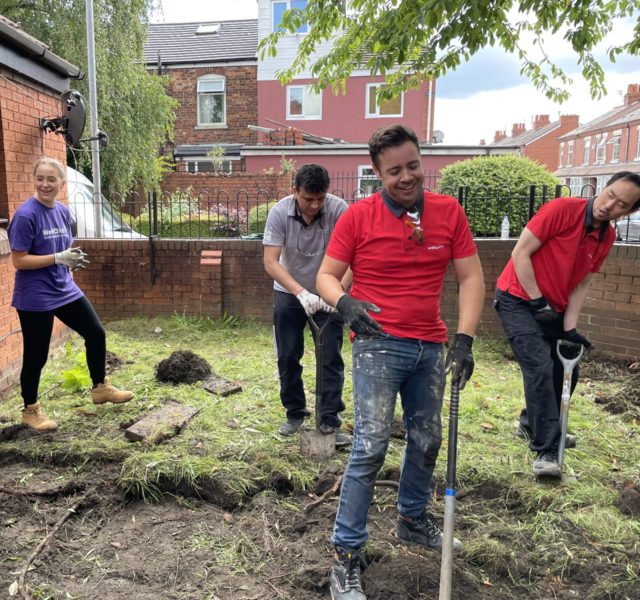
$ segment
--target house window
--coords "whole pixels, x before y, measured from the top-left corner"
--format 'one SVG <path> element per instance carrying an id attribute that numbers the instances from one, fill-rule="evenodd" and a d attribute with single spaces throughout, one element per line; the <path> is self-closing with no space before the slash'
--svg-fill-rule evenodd
<path id="1" fill-rule="evenodd" d="M 300 85 L 298 86 L 287 86 L 287 119 L 320 119 L 321 115 L 322 97 L 320 93 L 316 93 L 311 85 Z"/>
<path id="2" fill-rule="evenodd" d="M 596 164 L 601 164 L 605 162 L 606 152 L 606 140 L 607 134 L 605 133 L 599 136 L 597 140 L 596 153 Z"/>
<path id="3" fill-rule="evenodd" d="M 367 94 L 366 117 L 401 117 L 403 113 L 403 94 L 387 100 L 378 101 L 377 96 L 378 90 L 384 84 L 367 84 Z"/>
<path id="4" fill-rule="evenodd" d="M 573 165 L 574 145 L 574 141 L 570 141 L 568 142 L 567 155 L 567 166 L 571 166 Z"/>
<path id="5" fill-rule="evenodd" d="M 293 9 L 304 10 L 307 5 L 307 0 L 277 0 L 272 3 L 272 31 L 276 32 L 280 30 L 280 26 L 285 11 Z M 308 24 L 304 22 L 296 31 L 296 33 L 307 33 L 308 29 Z"/>
<path id="6" fill-rule="evenodd" d="M 611 162 L 618 162 L 620 157 L 620 150 L 621 132 L 617 131 L 613 133 L 613 137 L 611 142 L 612 144 L 612 153 Z"/>
<path id="7" fill-rule="evenodd" d="M 637 131 L 637 135 L 638 137 L 637 142 L 636 155 L 636 159 L 640 159 L 640 126 L 638 126 Z"/>
<path id="8" fill-rule="evenodd" d="M 207 75 L 198 79 L 197 84 L 198 108 L 198 126 L 225 126 L 226 120 L 225 77 L 220 75 Z"/>
<path id="9" fill-rule="evenodd" d="M 382 183 L 370 165 L 364 165 L 362 166 L 358 166 L 358 185 L 355 195 L 354 193 L 355 198 L 363 198 L 371 195 L 382 186 Z"/>
<path id="10" fill-rule="evenodd" d="M 234 171 L 232 159 L 226 159 L 220 162 L 215 168 L 212 161 L 206 158 L 198 158 L 198 159 L 186 161 L 186 171 L 190 173 L 230 173 Z"/>
<path id="11" fill-rule="evenodd" d="M 591 139 L 590 137 L 586 137 L 584 140 L 584 153 L 583 164 L 588 165 L 590 161 Z"/>
<path id="12" fill-rule="evenodd" d="M 596 188 L 594 196 L 599 194 L 603 191 L 606 186 L 609 179 L 610 179 L 611 175 L 606 175 L 604 176 L 598 176 L 596 179 Z"/>
<path id="13" fill-rule="evenodd" d="M 564 142 L 561 142 L 559 148 L 559 168 L 563 168 L 564 154 L 564 149 L 565 145 Z"/>

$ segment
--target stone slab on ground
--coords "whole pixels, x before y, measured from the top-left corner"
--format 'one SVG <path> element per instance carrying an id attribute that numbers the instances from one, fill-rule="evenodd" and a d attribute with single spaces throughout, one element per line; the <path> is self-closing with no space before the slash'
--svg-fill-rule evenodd
<path id="1" fill-rule="evenodd" d="M 211 393 L 225 396 L 242 391 L 242 387 L 236 383 L 216 375 L 213 375 L 204 380 L 203 385 L 205 390 Z"/>
<path id="2" fill-rule="evenodd" d="M 166 404 L 147 415 L 126 429 L 125 436 L 129 441 L 142 441 L 144 440 L 155 443 L 167 438 L 172 437 L 178 433 L 194 415 L 198 413 L 199 409 L 189 406 L 173 400 L 169 400 Z"/>

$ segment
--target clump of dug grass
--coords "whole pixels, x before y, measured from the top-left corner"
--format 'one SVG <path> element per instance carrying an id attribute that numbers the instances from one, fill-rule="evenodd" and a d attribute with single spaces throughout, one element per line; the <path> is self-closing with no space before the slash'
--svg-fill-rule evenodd
<path id="1" fill-rule="evenodd" d="M 211 367 L 207 361 L 201 357 L 190 351 L 179 350 L 174 352 L 167 358 L 162 360 L 156 367 L 156 379 L 161 382 L 165 382 L 177 384 L 183 383 L 190 384 L 203 380 L 210 376 L 212 372 Z"/>

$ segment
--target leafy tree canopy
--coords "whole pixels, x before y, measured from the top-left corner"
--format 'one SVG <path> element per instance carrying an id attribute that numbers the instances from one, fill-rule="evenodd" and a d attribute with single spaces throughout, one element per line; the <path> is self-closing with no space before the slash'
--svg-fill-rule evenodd
<path id="1" fill-rule="evenodd" d="M 157 0 L 94 0 L 94 16 L 97 98 L 99 127 L 109 135 L 109 145 L 100 151 L 103 192 L 128 192 L 140 181 L 148 188 L 157 186 L 162 170 L 162 161 L 158 157 L 159 146 L 172 134 L 175 102 L 165 93 L 165 79 L 147 71 L 142 58 L 149 16 L 157 7 Z M 87 72 L 87 61 L 85 15 L 85 0 L 0 0 L 0 14 L 18 23 L 27 32 L 51 47 L 53 52 Z M 74 151 L 80 167 L 87 172 L 91 170 L 90 144 L 86 143 Z M 72 87 L 79 90 L 86 98 L 88 111 L 88 82 L 86 76 L 84 80 L 72 81 Z M 90 136 L 88 117 L 85 138 Z"/>
<path id="2" fill-rule="evenodd" d="M 566 100 L 569 95 L 565 88 L 572 82 L 564 71 L 543 52 L 542 58 L 533 58 L 523 39 L 533 39 L 544 52 L 544 39 L 552 34 L 563 33 L 576 55 L 582 74 L 589 83 L 592 97 L 600 97 L 605 91 L 603 69 L 594 54 L 595 47 L 612 30 L 614 19 L 632 16 L 640 10 L 640 0 L 585 1 L 547 0 L 495 0 L 475 1 L 443 0 L 308 0 L 305 10 L 293 9 L 285 12 L 280 30 L 263 39 L 258 47 L 262 56 L 276 56 L 279 38 L 292 34 L 305 22 L 310 24 L 309 33 L 301 39 L 297 54 L 290 67 L 278 74 L 282 82 L 290 81 L 298 73 L 309 70 L 321 89 L 330 86 L 343 89 L 349 75 L 354 69 L 367 68 L 375 75 L 384 75 L 388 83 L 383 92 L 386 97 L 419 85 L 426 79 L 442 77 L 485 46 L 498 46 L 519 57 L 521 70 L 546 96 L 557 101 Z M 608 59 L 613 62 L 621 53 L 638 54 L 640 50 L 640 17 L 630 39 L 621 39 L 608 50 Z M 333 47 L 329 54 L 315 60 L 314 54 L 320 43 L 333 40 Z"/>

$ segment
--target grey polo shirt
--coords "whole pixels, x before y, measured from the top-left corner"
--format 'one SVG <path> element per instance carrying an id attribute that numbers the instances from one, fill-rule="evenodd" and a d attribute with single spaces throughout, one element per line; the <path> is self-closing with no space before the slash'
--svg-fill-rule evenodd
<path id="1" fill-rule="evenodd" d="M 321 213 L 309 224 L 305 224 L 296 208 L 295 198 L 292 194 L 282 199 L 268 212 L 262 245 L 281 247 L 280 263 L 294 279 L 312 293 L 316 293 L 315 280 L 333 229 L 338 219 L 347 208 L 347 203 L 339 197 L 327 193 Z M 274 281 L 274 290 L 290 293 L 286 289 Z"/>

